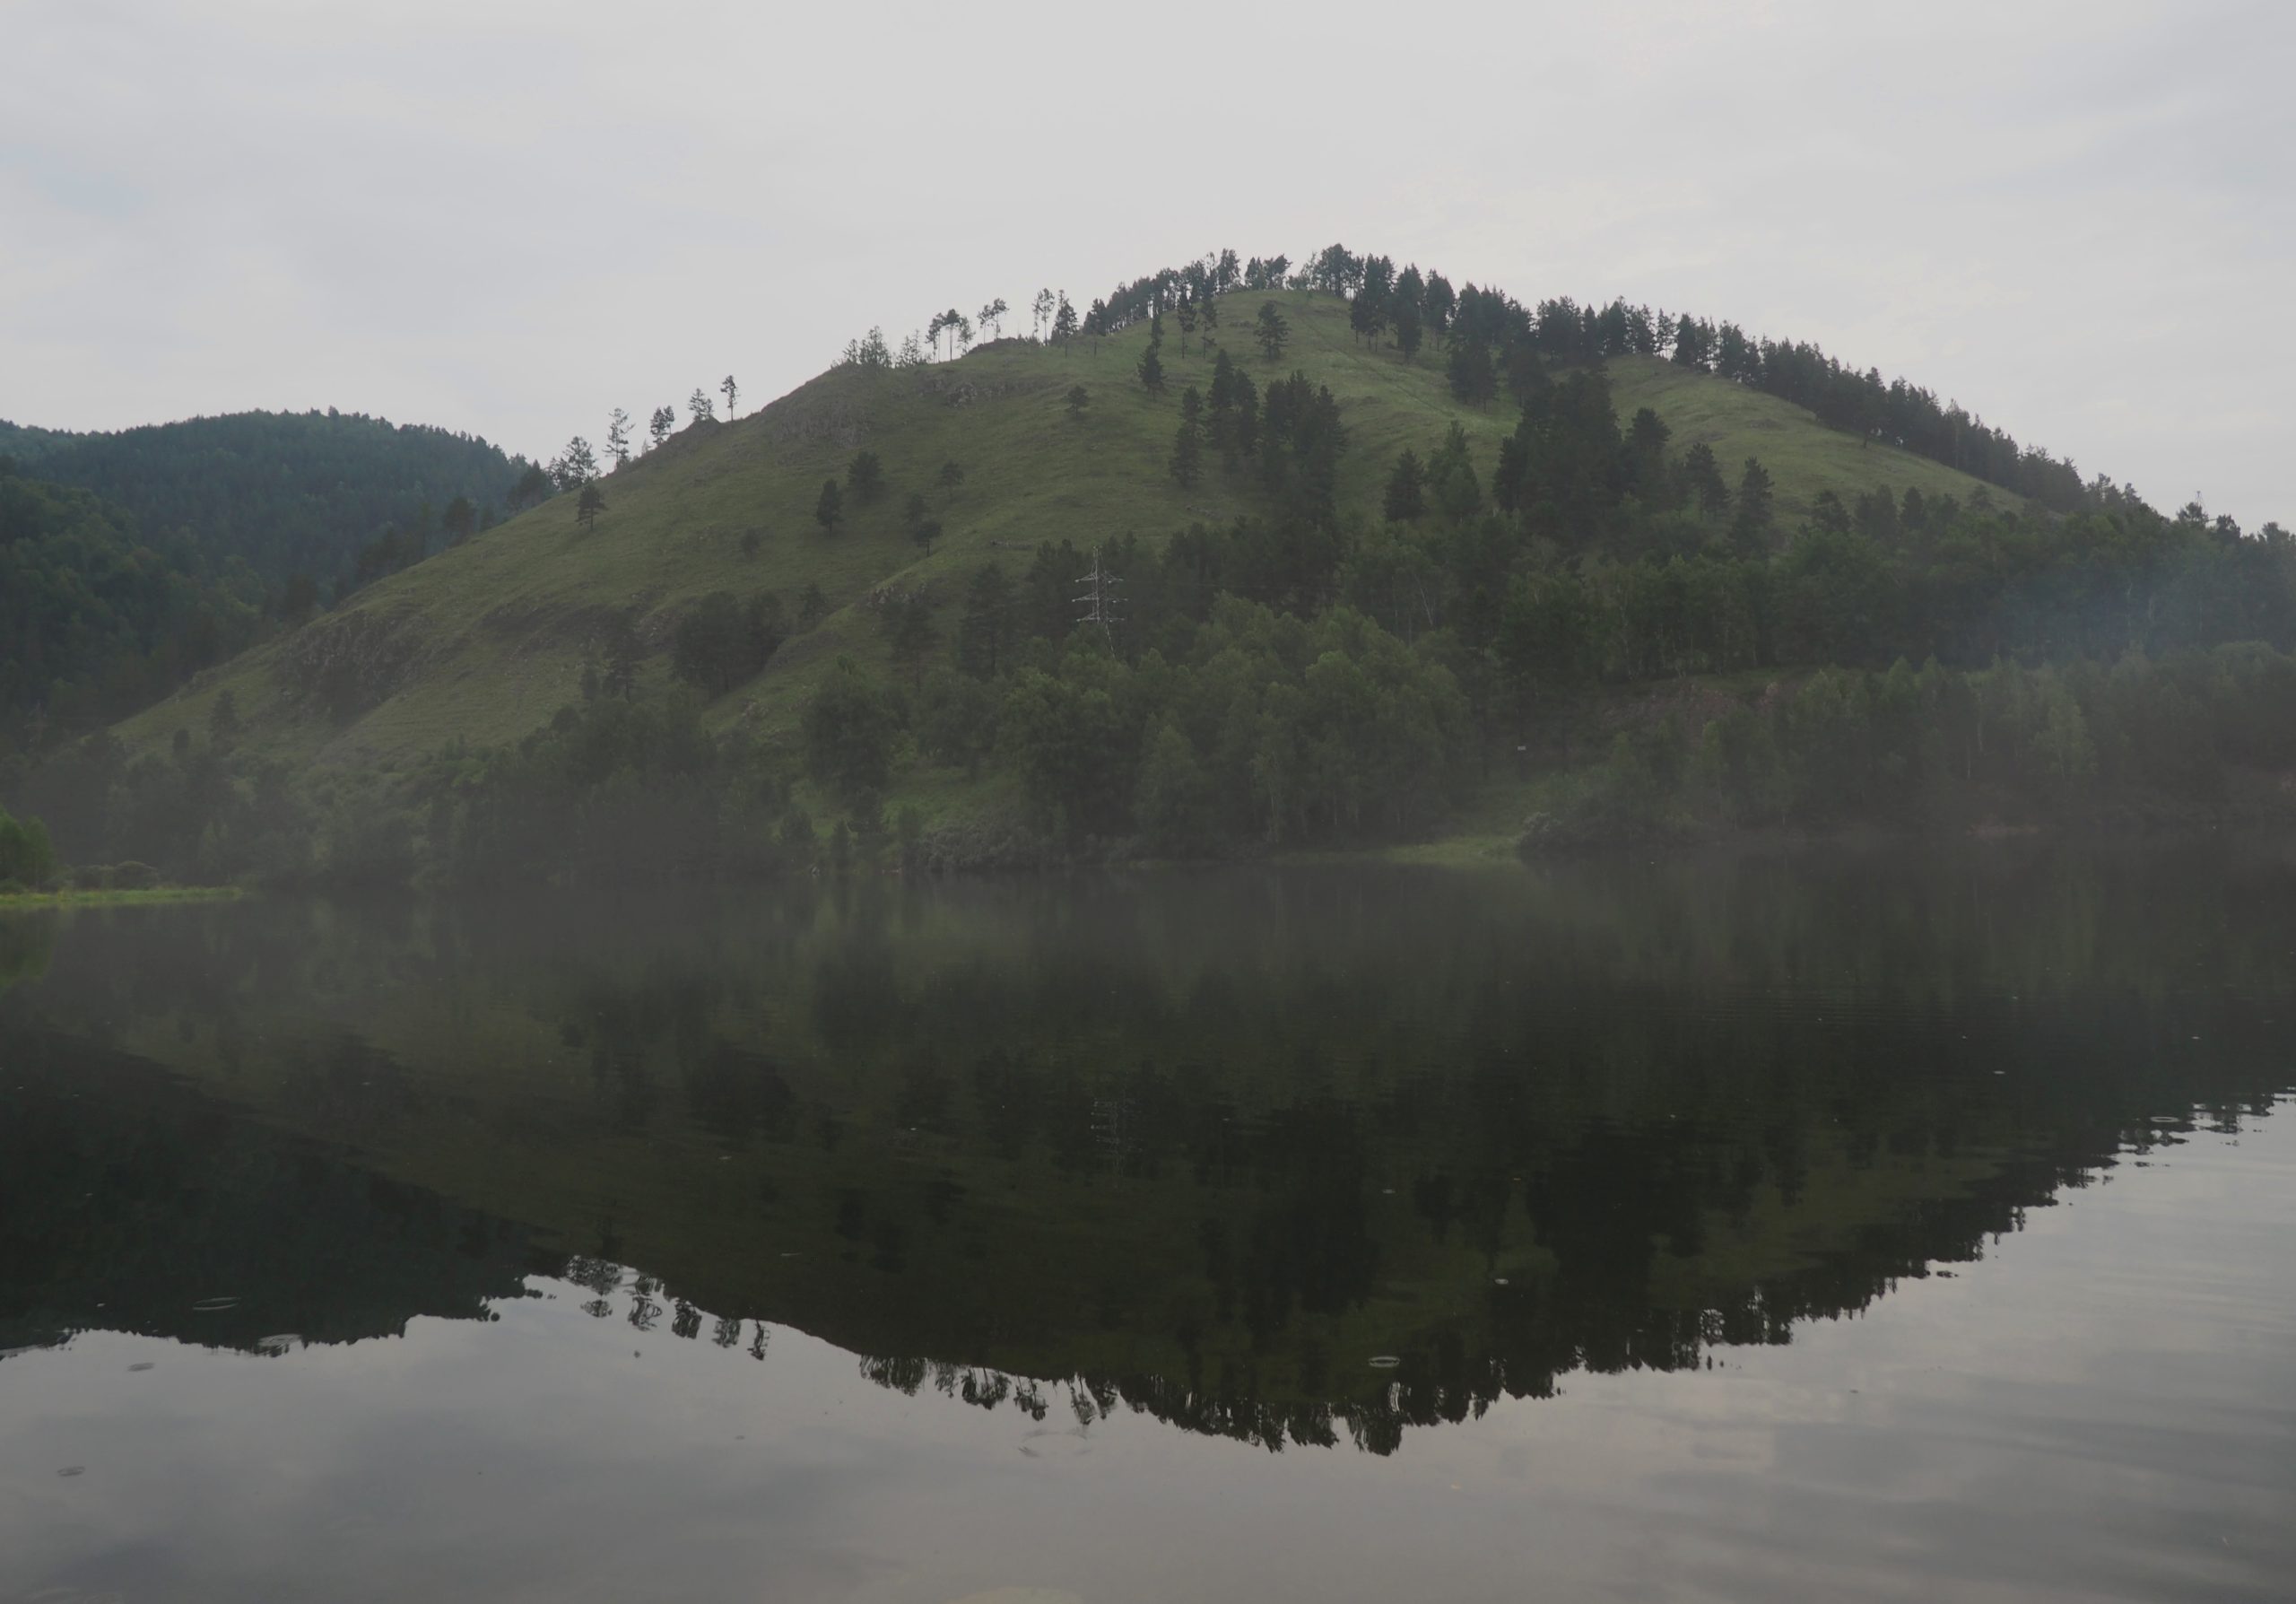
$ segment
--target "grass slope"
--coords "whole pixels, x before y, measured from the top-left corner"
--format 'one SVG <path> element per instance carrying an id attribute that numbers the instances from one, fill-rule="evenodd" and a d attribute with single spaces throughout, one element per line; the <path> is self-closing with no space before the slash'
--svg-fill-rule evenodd
<path id="1" fill-rule="evenodd" d="M 581 665 L 605 621 L 635 608 L 652 678 L 665 677 L 668 639 L 682 614 L 711 590 L 778 590 L 791 608 L 808 582 L 819 584 L 834 610 L 812 633 L 791 641 L 758 679 L 719 701 L 710 717 L 772 737 L 788 736 L 805 693 L 839 652 L 883 660 L 874 603 L 881 592 L 933 583 L 952 604 L 966 571 L 994 555 L 1018 571 L 1038 542 L 1067 538 L 1083 549 L 1132 531 L 1149 537 L 1250 510 L 1253 492 L 1213 464 L 1195 491 L 1183 491 L 1165 472 L 1182 388 L 1208 386 L 1213 356 L 1201 337 L 1181 356 L 1176 323 L 1166 333 L 1167 394 L 1150 397 L 1134 375 L 1146 330 L 1057 349 L 1007 339 L 919 370 L 834 370 L 737 422 L 694 425 L 604 482 L 609 510 L 584 532 L 568 494 L 361 593 L 345 608 L 210 673 L 119 728 L 132 746 L 164 744 L 178 728 L 199 729 L 226 688 L 248 725 L 245 744 L 269 756 L 336 770 L 394 769 L 457 737 L 477 745 L 517 739 L 578 695 Z M 1397 451 L 1432 449 L 1455 418 L 1465 427 L 1486 475 L 1515 419 L 1511 404 L 1464 408 L 1450 397 L 1437 351 L 1413 362 L 1356 341 L 1340 300 L 1282 292 L 1292 342 L 1279 364 L 1264 362 L 1248 334 L 1264 293 L 1224 297 L 1219 329 L 1204 331 L 1263 382 L 1297 369 L 1334 390 L 1351 435 L 1340 486 L 1342 503 L 1372 507 Z M 1673 428 L 1676 450 L 1705 440 L 1730 469 L 1758 454 L 1776 476 L 1779 507 L 1789 527 L 1822 487 L 1849 497 L 1875 485 L 1973 497 L 1979 483 L 1924 459 L 1823 429 L 1802 410 L 1713 377 L 1639 358 L 1612 365 L 1622 422 L 1647 404 Z M 831 537 L 813 519 L 819 490 L 865 444 L 883 459 L 888 491 Z M 349 663 L 370 687 L 376 704 L 348 723 L 328 717 L 310 691 L 316 664 Z M 912 490 L 926 493 L 947 532 L 928 558 L 905 535 L 900 510 Z M 967 475 L 952 499 L 932 483 L 952 459 Z M 1084 418 L 1069 417 L 1064 397 L 1078 383 L 1091 397 Z"/>

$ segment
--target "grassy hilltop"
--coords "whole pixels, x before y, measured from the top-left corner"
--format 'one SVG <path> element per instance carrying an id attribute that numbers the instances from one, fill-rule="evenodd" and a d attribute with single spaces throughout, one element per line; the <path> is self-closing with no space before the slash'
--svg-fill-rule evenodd
<path id="1" fill-rule="evenodd" d="M 665 646 L 677 620 L 709 592 L 774 590 L 792 608 L 807 584 L 818 584 L 832 609 L 817 628 L 787 642 L 759 678 L 716 702 L 709 720 L 784 736 L 821 670 L 841 652 L 880 662 L 886 649 L 871 605 L 881 591 L 933 585 L 952 598 L 966 573 L 992 556 L 1017 571 L 1039 542 L 1066 539 L 1083 550 L 1130 532 L 1153 540 L 1196 521 L 1217 526 L 1255 508 L 1252 483 L 1212 465 L 1196 489 L 1184 491 L 1166 471 L 1182 389 L 1209 385 L 1213 351 L 1223 348 L 1262 383 L 1296 370 L 1335 392 L 1350 437 L 1338 477 L 1340 507 L 1375 516 L 1381 482 L 1401 449 L 1428 455 L 1457 420 L 1486 474 L 1517 413 L 1505 397 L 1480 409 L 1454 400 L 1433 347 L 1412 361 L 1350 335 L 1347 303 L 1336 296 L 1286 292 L 1222 296 L 1220 324 L 1180 349 L 1176 326 L 1165 330 L 1166 393 L 1150 396 L 1134 371 L 1149 336 L 1145 327 L 1057 346 L 1008 337 L 922 369 L 833 369 L 757 412 L 730 423 L 693 424 L 602 482 L 608 509 L 585 531 L 567 494 L 370 588 L 343 608 L 218 670 L 120 728 L 134 747 L 162 746 L 178 728 L 203 729 L 217 696 L 230 691 L 252 750 L 294 762 L 351 769 L 396 765 L 459 738 L 477 745 L 515 740 L 578 697 L 582 667 L 608 621 L 630 609 L 650 651 L 643 678 L 667 680 Z M 1825 488 L 1847 499 L 1877 487 L 1972 500 L 1979 483 L 1929 460 L 1822 427 L 1802 408 L 1712 375 L 1652 358 L 1624 357 L 1607 364 L 1621 421 L 1647 405 L 1674 431 L 1674 449 L 1708 443 L 1728 471 L 1758 456 L 1777 479 L 1779 525 L 1791 527 Z M 888 489 L 827 536 L 813 518 L 816 497 L 864 446 L 883 460 Z M 347 720 L 322 710 L 310 676 L 335 657 L 354 663 L 373 704 Z M 1279 362 L 1265 362 L 1248 335 L 1253 317 L 1265 300 L 1280 303 L 1292 339 Z M 901 509 L 920 490 L 945 527 L 929 557 L 908 536 Z M 934 483 L 950 460 L 965 473 L 952 496 Z M 1078 384 L 1091 397 L 1083 418 L 1071 417 L 1064 398 Z"/>

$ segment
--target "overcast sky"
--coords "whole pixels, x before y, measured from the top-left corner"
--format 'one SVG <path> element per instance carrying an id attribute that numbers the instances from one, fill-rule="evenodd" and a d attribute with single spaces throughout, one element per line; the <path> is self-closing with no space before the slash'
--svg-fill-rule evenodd
<path id="1" fill-rule="evenodd" d="M 2170 510 L 2196 494 L 2247 523 L 2296 522 L 2296 4 L 2256 3 L 1751 3 L 1126 8 L 1048 4 L 780 6 L 770 4 L 11 0 L 0 6 L 0 418 L 82 430 L 241 409 L 333 405 L 466 430 L 535 456 L 734 372 L 747 410 L 806 379 L 873 323 L 896 338 L 941 309 L 1065 287 L 1081 306 L 1118 282 L 1220 247 L 1300 257 L 1334 239 L 1535 298 L 1627 298 L 1732 320 L 1912 379 Z"/>

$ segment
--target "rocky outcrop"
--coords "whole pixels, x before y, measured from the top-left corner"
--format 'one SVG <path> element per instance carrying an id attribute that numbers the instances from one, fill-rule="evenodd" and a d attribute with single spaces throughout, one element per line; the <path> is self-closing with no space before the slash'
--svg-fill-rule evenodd
<path id="1" fill-rule="evenodd" d="M 300 629 L 281 646 L 278 676 L 297 699 L 318 705 L 337 719 L 347 721 L 379 704 L 409 680 L 422 632 L 420 617 L 404 614 L 386 615 L 376 609 L 362 608 L 319 618 Z"/>

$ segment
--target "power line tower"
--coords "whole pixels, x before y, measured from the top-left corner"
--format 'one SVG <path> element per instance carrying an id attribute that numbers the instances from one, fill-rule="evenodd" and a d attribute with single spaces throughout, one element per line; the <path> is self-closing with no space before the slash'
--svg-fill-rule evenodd
<path id="1" fill-rule="evenodd" d="M 1080 624 L 1099 626 L 1112 644 L 1114 625 L 1121 622 L 1119 590 L 1123 581 L 1102 568 L 1096 546 L 1093 554 L 1093 568 L 1088 575 L 1081 576 L 1077 582 L 1085 587 L 1085 593 L 1075 598 L 1075 603 L 1084 609 L 1078 621 Z"/>

